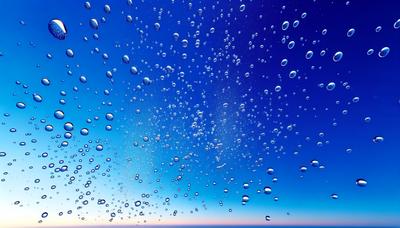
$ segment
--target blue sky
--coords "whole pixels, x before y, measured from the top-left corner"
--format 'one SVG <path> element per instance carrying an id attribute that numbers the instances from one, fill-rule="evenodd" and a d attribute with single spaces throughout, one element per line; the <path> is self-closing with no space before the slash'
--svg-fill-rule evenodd
<path id="1" fill-rule="evenodd" d="M 398 136 L 400 103 L 398 70 L 400 29 L 393 28 L 399 16 L 396 2 L 382 1 L 366 4 L 361 1 L 232 1 L 135 1 L 131 6 L 125 1 L 92 1 L 90 10 L 84 7 L 84 1 L 44 1 L 40 4 L 22 1 L 1 1 L 0 34 L 1 103 L 0 151 L 7 154 L 0 158 L 1 178 L 0 217 L 4 226 L 25 226 L 44 225 L 91 225 L 110 224 L 246 224 L 277 225 L 398 225 L 400 209 Z M 58 40 L 49 33 L 47 23 L 56 18 L 64 21 L 68 32 L 65 40 Z M 72 138 L 66 138 L 63 124 L 73 122 Z M 383 59 L 377 55 L 383 47 L 390 47 L 390 53 Z M 59 120 L 53 116 L 55 110 L 63 110 L 66 118 Z M 93 17 L 100 22 L 97 30 L 90 27 L 89 22 Z M 344 56 L 339 62 L 333 62 L 332 57 L 339 50 Z M 367 180 L 367 187 L 358 187 L 355 182 L 360 178 Z M 32 99 L 32 93 L 39 93 L 44 99 L 39 103 Z M 67 57 L 65 53 L 70 47 L 74 52 L 74 58 Z M 81 128 L 89 128 L 89 136 L 79 134 Z M 41 78 L 49 78 L 50 86 L 41 85 Z M 16 102 L 25 102 L 26 109 L 17 109 Z M 273 193 L 267 196 L 262 190 L 268 185 Z M 129 71 L 132 65 L 140 71 L 136 76 Z M 331 91 L 326 89 L 327 84 L 333 82 L 337 86 Z M 55 129 L 49 133 L 43 128 L 50 123 Z M 54 170 L 64 165 L 69 167 L 64 173 Z M 251 198 L 246 205 L 242 205 L 243 194 Z M 354 35 L 348 38 L 347 33 L 350 28 L 356 29 Z M 104 12 L 104 4 L 110 4 L 111 13 Z M 149 86 L 142 82 L 145 76 L 153 82 Z M 122 61 L 123 54 L 131 58 L 128 64 Z M 385 138 L 381 143 L 372 141 L 377 136 Z M 314 51 L 311 59 L 304 58 L 308 51 Z M 111 112 L 115 118 L 110 121 L 104 117 Z M 317 168 L 309 164 L 313 159 L 319 162 Z M 85 84 L 78 80 L 82 75 L 88 79 Z M 287 47 L 290 41 L 296 42 L 292 50 Z M 286 29 L 281 28 L 286 20 L 291 25 Z M 296 71 L 296 77 L 289 78 L 290 71 Z M 275 173 L 268 175 L 267 169 L 273 167 Z M 49 216 L 41 219 L 42 212 L 47 212 Z M 366 55 L 369 49 L 374 49 L 373 55 Z M 97 204 L 100 199 L 107 201 L 104 205 Z M 340 196 L 336 200 L 331 198 L 332 193 Z M 127 15 L 132 17 L 132 24 L 127 21 Z M 112 71 L 112 80 L 105 75 Z M 173 33 L 179 33 L 176 41 Z M 304 165 L 306 172 L 299 171 Z M 140 206 L 133 206 L 139 200 Z"/>

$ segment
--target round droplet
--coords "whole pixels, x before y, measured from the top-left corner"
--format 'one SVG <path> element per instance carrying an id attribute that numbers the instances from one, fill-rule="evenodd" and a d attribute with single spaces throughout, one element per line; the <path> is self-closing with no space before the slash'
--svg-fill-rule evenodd
<path id="1" fill-rule="evenodd" d="M 51 34 L 56 38 L 60 40 L 64 40 L 66 37 L 67 33 L 67 29 L 63 22 L 61 20 L 57 19 L 52 19 L 48 24 L 48 29 Z"/>
<path id="2" fill-rule="evenodd" d="M 123 55 L 122 60 L 124 63 L 129 63 L 130 59 L 128 55 Z"/>
<path id="3" fill-rule="evenodd" d="M 104 4 L 104 12 L 106 13 L 110 13 L 111 12 L 111 8 L 110 5 L 106 4 L 105 6 Z"/>
<path id="4" fill-rule="evenodd" d="M 67 49 L 66 51 L 66 55 L 71 58 L 74 57 L 74 53 L 72 49 Z"/>
<path id="5" fill-rule="evenodd" d="M 25 103 L 21 102 L 17 102 L 16 105 L 17 108 L 22 109 L 26 108 L 26 107 Z"/>
<path id="6" fill-rule="evenodd" d="M 52 125 L 46 125 L 45 128 L 46 131 L 53 131 L 53 129 L 54 129 Z"/>
<path id="7" fill-rule="evenodd" d="M 67 131 L 72 131 L 74 127 L 72 123 L 70 122 L 66 122 L 64 125 L 64 129 Z"/>
<path id="8" fill-rule="evenodd" d="M 103 150 L 103 146 L 100 144 L 96 146 L 96 150 L 98 151 L 102 151 Z"/>
<path id="9" fill-rule="evenodd" d="M 240 5 L 239 10 L 241 12 L 243 12 L 245 10 L 246 6 L 247 5 L 244 4 Z"/>
<path id="10" fill-rule="evenodd" d="M 110 121 L 113 120 L 114 117 L 112 113 L 106 113 L 105 118 Z"/>
<path id="11" fill-rule="evenodd" d="M 97 20 L 93 18 L 91 19 L 90 19 L 89 23 L 91 27 L 91 28 L 96 29 L 98 29 L 99 25 Z"/>
<path id="12" fill-rule="evenodd" d="M 284 21 L 282 24 L 282 30 L 287 30 L 289 26 L 289 22 L 288 21 Z"/>
<path id="13" fill-rule="evenodd" d="M 272 192 L 272 188 L 267 186 L 265 187 L 264 188 L 264 193 L 267 194 L 271 194 Z"/>
<path id="14" fill-rule="evenodd" d="M 389 54 L 390 50 L 390 48 L 388 47 L 384 47 L 379 51 L 378 55 L 380 58 L 384 58 L 385 57 Z"/>
<path id="15" fill-rule="evenodd" d="M 42 78 L 44 79 L 41 79 L 41 83 L 46 86 L 49 86 L 50 84 L 50 80 L 46 78 Z"/>
<path id="16" fill-rule="evenodd" d="M 42 98 L 39 94 L 34 93 L 33 96 L 33 100 L 37 102 L 42 102 L 43 99 Z"/>
<path id="17" fill-rule="evenodd" d="M 399 29 L 400 27 L 400 19 L 398 19 L 394 24 L 394 26 L 393 24 L 394 29 Z"/>
<path id="18" fill-rule="evenodd" d="M 43 212 L 41 216 L 42 218 L 46 218 L 48 215 L 48 213 L 47 212 Z"/>
<path id="19" fill-rule="evenodd" d="M 83 128 L 80 130 L 80 134 L 84 136 L 85 136 L 89 134 L 89 130 L 87 128 Z"/>
<path id="20" fill-rule="evenodd" d="M 267 170 L 267 174 L 271 175 L 274 174 L 274 169 L 272 168 L 268 168 Z"/>
<path id="21" fill-rule="evenodd" d="M 347 37 L 351 37 L 355 34 L 355 30 L 356 29 L 353 28 L 349 29 L 347 33 Z"/>
<path id="22" fill-rule="evenodd" d="M 340 51 L 339 51 L 335 53 L 333 57 L 333 61 L 335 62 L 339 62 L 342 58 L 343 57 L 343 53 Z"/>
<path id="23" fill-rule="evenodd" d="M 313 167 L 318 167 L 319 165 L 319 161 L 317 160 L 313 160 L 312 159 L 311 164 Z"/>
<path id="24" fill-rule="evenodd" d="M 336 85 L 334 82 L 331 82 L 327 84 L 326 89 L 329 91 L 331 91 L 335 89 Z"/>
<path id="25" fill-rule="evenodd" d="M 159 31 L 161 26 L 160 23 L 154 23 L 154 29 L 157 31 Z"/>
<path id="26" fill-rule="evenodd" d="M 0 157 L 5 157 L 7 155 L 6 152 L 0 152 Z"/>
<path id="27" fill-rule="evenodd" d="M 288 49 L 293 49 L 295 45 L 295 41 L 290 41 L 288 44 Z"/>
<path id="28" fill-rule="evenodd" d="M 63 111 L 59 110 L 58 110 L 54 112 L 54 117 L 57 119 L 63 119 L 64 117 L 65 116 Z"/>
<path id="29" fill-rule="evenodd" d="M 243 195 L 242 198 L 242 203 L 244 204 L 248 202 L 250 198 L 249 197 L 248 195 Z"/>
<path id="30" fill-rule="evenodd" d="M 291 72 L 290 70 L 289 77 L 290 78 L 295 78 L 297 74 L 298 73 L 294 70 L 292 70 Z"/>
<path id="31" fill-rule="evenodd" d="M 283 59 L 281 62 L 281 66 L 283 66 L 283 67 L 287 65 L 288 64 L 288 60 L 287 59 Z"/>
<path id="32" fill-rule="evenodd" d="M 143 80 L 143 84 L 146 85 L 150 85 L 152 82 L 150 78 L 146 77 L 144 77 Z"/>
<path id="33" fill-rule="evenodd" d="M 88 1 L 84 3 L 84 7 L 87 9 L 91 9 L 91 6 L 90 1 L 89 3 Z"/>
<path id="34" fill-rule="evenodd" d="M 138 74 L 138 70 L 135 66 L 131 66 L 130 71 L 130 73 L 134 75 Z"/>
<path id="35" fill-rule="evenodd" d="M 338 199 L 340 197 L 336 194 L 331 194 L 331 198 L 334 199 Z"/>
<path id="36" fill-rule="evenodd" d="M 86 76 L 81 75 L 79 79 L 81 83 L 86 83 L 87 81 L 87 80 Z"/>
<path id="37" fill-rule="evenodd" d="M 365 187 L 367 185 L 367 181 L 364 179 L 361 178 L 356 180 L 356 184 L 361 187 Z"/>
<path id="38" fill-rule="evenodd" d="M 313 51 L 310 50 L 309 52 L 308 50 L 305 56 L 306 59 L 311 59 L 313 55 Z"/>
<path id="39" fill-rule="evenodd" d="M 376 143 L 380 143 L 384 141 L 384 138 L 381 136 L 376 136 L 373 138 L 373 142 Z"/>

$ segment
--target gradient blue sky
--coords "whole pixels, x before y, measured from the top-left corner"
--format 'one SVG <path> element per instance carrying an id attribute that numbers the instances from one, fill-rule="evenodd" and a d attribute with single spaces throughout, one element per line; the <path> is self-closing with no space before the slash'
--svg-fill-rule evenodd
<path id="1" fill-rule="evenodd" d="M 223 224 L 300 225 L 400 225 L 400 202 L 399 129 L 400 99 L 399 88 L 400 30 L 392 26 L 400 17 L 399 4 L 392 1 L 329 1 L 160 1 L 135 1 L 131 7 L 125 1 L 92 1 L 90 10 L 84 8 L 84 1 L 47 1 L 6 0 L 0 2 L 0 54 L 1 84 L 0 121 L 0 150 L 7 153 L 0 161 L 0 226 L 37 226 L 43 212 L 50 213 L 39 226 L 108 224 L 112 213 L 117 213 L 111 224 Z M 57 40 L 48 32 L 47 23 L 54 18 L 60 18 L 67 25 L 68 35 L 65 40 Z M 73 138 L 65 140 L 63 124 L 68 121 L 74 122 Z M 384 58 L 378 58 L 379 49 L 390 46 L 390 54 Z M 66 113 L 63 120 L 54 119 L 53 112 L 60 108 Z M 54 168 L 60 167 L 60 159 L 69 167 L 67 172 L 54 172 Z M 88 21 L 96 17 L 100 25 L 98 30 L 91 29 Z M 344 53 L 342 60 L 334 63 L 332 57 L 338 50 Z M 38 93 L 45 99 L 40 104 L 32 100 L 32 93 Z M 359 187 L 354 182 L 362 177 L 368 181 L 367 187 Z M 264 186 L 272 186 L 273 192 L 270 196 L 262 193 Z M 40 81 L 44 76 L 51 80 L 51 86 L 44 87 Z M 85 127 L 90 129 L 89 136 L 80 136 L 79 130 Z M 67 48 L 73 49 L 75 56 L 71 59 L 64 54 Z M 128 71 L 133 64 L 140 70 L 137 76 Z M 242 206 L 241 197 L 246 193 L 251 201 Z M 331 92 L 324 87 L 334 81 L 337 87 Z M 26 109 L 16 109 L 16 102 L 26 102 Z M 127 65 L 120 60 L 125 53 L 131 57 Z M 111 4 L 111 14 L 103 11 L 103 4 Z M 143 77 L 149 77 L 153 83 L 147 86 L 142 83 Z M 345 35 L 351 27 L 357 31 L 351 38 Z M 297 77 L 291 80 L 288 76 L 291 70 L 297 70 Z M 47 133 L 43 127 L 51 123 L 55 130 Z M 385 137 L 382 143 L 373 143 L 374 136 Z M 114 113 L 114 120 L 109 121 L 104 118 L 106 113 Z M 312 167 L 309 162 L 317 159 L 322 167 Z M 314 53 L 311 59 L 305 59 L 305 53 L 311 49 Z M 291 22 L 287 30 L 281 30 L 283 21 Z M 291 51 L 287 46 L 291 39 L 297 43 Z M 106 76 L 106 71 L 113 71 L 113 83 Z M 98 199 L 105 199 L 109 206 L 97 204 Z M 79 81 L 81 74 L 88 78 L 87 84 Z M 137 200 L 143 202 L 143 207 L 132 207 Z M 271 166 L 276 172 L 269 176 L 266 171 Z M 126 22 L 126 15 L 132 15 L 133 23 Z M 182 46 L 182 39 L 188 39 L 188 48 Z M 59 147 L 62 141 L 69 141 L 68 147 Z M 304 174 L 298 170 L 301 166 L 309 168 Z M 161 26 L 159 32 L 153 27 L 157 21 Z M 113 126 L 112 132 L 104 129 L 109 123 Z M 94 149 L 99 143 L 105 148 L 101 151 Z M 173 38 L 174 31 L 180 34 L 178 41 Z M 339 200 L 330 199 L 333 193 L 338 194 Z M 375 49 L 372 55 L 365 54 L 369 48 Z M 281 66 L 282 59 L 288 59 L 287 66 Z M 294 20 L 299 20 L 298 28 L 292 26 Z M 371 117 L 371 123 L 365 123 L 364 117 Z M 249 190 L 242 187 L 245 182 L 250 184 Z M 60 99 L 66 99 L 66 105 L 59 104 Z M 78 164 L 82 166 L 79 172 L 74 173 Z M 239 9 L 241 4 L 246 6 L 242 13 Z M 42 152 L 48 152 L 48 157 L 41 157 Z M 273 177 L 279 178 L 276 184 L 271 181 Z M 383 27 L 379 33 L 375 31 L 377 26 Z M 169 72 L 166 66 L 171 66 L 175 71 Z M 91 186 L 84 186 L 88 180 L 92 181 Z M 271 216 L 271 221 L 265 221 L 266 215 Z M 321 35 L 323 29 L 327 29 L 327 35 Z M 278 84 L 283 90 L 275 92 Z M 111 95 L 103 95 L 107 88 Z M 353 102 L 354 97 L 359 97 L 359 102 Z M 101 58 L 107 52 L 108 60 Z M 72 175 L 76 179 L 68 184 Z M 52 59 L 45 57 L 50 52 Z"/>

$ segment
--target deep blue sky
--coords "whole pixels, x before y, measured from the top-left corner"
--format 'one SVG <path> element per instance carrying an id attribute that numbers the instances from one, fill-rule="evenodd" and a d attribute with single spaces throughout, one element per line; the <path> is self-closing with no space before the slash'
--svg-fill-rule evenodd
<path id="1" fill-rule="evenodd" d="M 394 23 L 400 19 L 399 6 L 395 1 L 274 1 L 255 0 L 251 1 L 135 1 L 129 6 L 126 1 L 91 1 L 91 10 L 84 7 L 84 1 L 7 1 L 0 2 L 0 63 L 2 88 L 0 92 L 0 151 L 7 155 L 0 157 L 0 217 L 4 226 L 51 225 L 109 224 L 111 217 L 114 224 L 231 224 L 294 225 L 399 225 L 400 203 L 399 129 L 400 99 L 399 89 L 400 29 L 394 29 Z M 47 22 L 56 18 L 64 22 L 68 31 L 66 40 L 58 40 L 48 31 Z M 72 139 L 65 138 L 64 122 L 73 122 Z M 391 49 L 387 57 L 381 58 L 377 55 L 384 46 Z M 59 121 L 52 114 L 57 110 L 64 110 L 65 118 Z M 99 20 L 99 30 L 91 28 L 88 21 L 93 18 Z M 344 53 L 342 59 L 336 63 L 332 58 L 337 51 Z M 39 103 L 32 99 L 32 93 L 39 93 L 44 99 Z M 355 185 L 359 177 L 367 181 L 365 188 Z M 74 57 L 69 59 L 65 53 L 68 48 L 73 49 Z M 49 78 L 51 86 L 41 85 L 41 78 Z M 88 127 L 89 136 L 81 136 L 79 130 Z M 265 185 L 272 188 L 272 195 L 263 194 Z M 242 206 L 242 195 L 249 195 L 250 201 Z M 133 65 L 140 71 L 136 76 L 129 72 Z M 26 103 L 26 109 L 17 109 L 16 102 Z M 131 57 L 128 65 L 122 61 L 123 54 Z M 105 4 L 111 5 L 110 14 L 103 11 Z M 55 127 L 52 132 L 45 131 L 47 123 Z M 332 82 L 336 85 L 331 92 L 325 87 Z M 112 81 L 106 77 L 106 71 L 113 71 Z M 305 58 L 307 51 L 313 51 L 312 59 Z M 104 117 L 111 112 L 115 118 L 111 121 Z M 79 82 L 80 75 L 86 76 L 87 83 Z M 145 76 L 152 80 L 149 86 L 143 82 Z M 375 143 L 373 138 L 382 136 L 384 141 Z M 64 172 L 57 172 L 64 164 L 69 168 Z M 350 28 L 356 29 L 354 35 L 347 37 Z M 296 78 L 289 78 L 290 71 L 296 71 Z M 285 21 L 289 22 L 289 28 L 281 29 Z M 292 49 L 287 48 L 290 41 L 296 42 Z M 312 160 L 318 161 L 317 168 L 310 165 Z M 272 175 L 267 174 L 268 167 L 275 169 Z M 40 218 L 43 212 L 48 212 L 47 218 Z M 111 132 L 105 129 L 107 125 L 113 126 Z M 374 49 L 373 54 L 367 55 L 368 49 Z M 331 194 L 337 194 L 339 199 L 332 199 Z M 105 200 L 106 204 L 99 205 L 98 200 Z M 129 14 L 133 23 L 126 22 Z M 306 172 L 299 172 L 304 165 Z M 176 41 L 173 33 L 179 33 Z M 101 145 L 104 150 L 95 150 Z"/>

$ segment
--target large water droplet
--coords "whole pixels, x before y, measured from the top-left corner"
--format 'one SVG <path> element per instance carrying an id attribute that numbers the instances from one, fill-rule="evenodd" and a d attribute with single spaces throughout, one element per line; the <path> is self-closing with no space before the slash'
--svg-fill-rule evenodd
<path id="1" fill-rule="evenodd" d="M 60 110 L 56 110 L 54 113 L 54 117 L 58 119 L 63 119 L 65 115 L 64 116 L 64 112 Z"/>
<path id="2" fill-rule="evenodd" d="M 342 58 L 343 57 L 343 53 L 340 51 L 339 51 L 335 53 L 333 57 L 333 61 L 335 62 L 339 62 Z"/>
<path id="3" fill-rule="evenodd" d="M 24 109 L 26 107 L 25 103 L 21 102 L 17 102 L 16 105 L 16 107 L 20 109 Z"/>
<path id="4" fill-rule="evenodd" d="M 89 23 L 91 27 L 91 28 L 96 29 L 98 29 L 99 25 L 97 19 L 91 18 L 93 19 L 90 19 Z"/>
<path id="5" fill-rule="evenodd" d="M 60 40 L 64 40 L 66 37 L 67 33 L 67 29 L 63 22 L 61 20 L 57 19 L 52 19 L 48 24 L 48 29 L 51 34 L 56 38 Z"/>
<path id="6" fill-rule="evenodd" d="M 390 50 L 390 48 L 388 47 L 384 47 L 379 51 L 378 55 L 380 58 L 384 58 L 385 57 L 389 54 Z"/>

